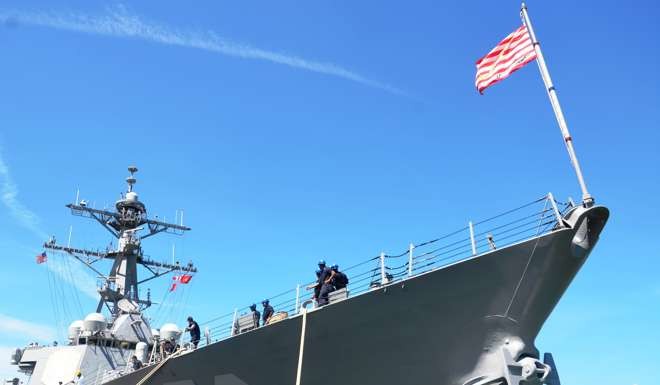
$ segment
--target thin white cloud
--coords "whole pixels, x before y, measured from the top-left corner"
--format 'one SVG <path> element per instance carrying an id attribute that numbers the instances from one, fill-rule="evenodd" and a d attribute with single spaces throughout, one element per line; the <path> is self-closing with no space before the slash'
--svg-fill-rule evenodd
<path id="1" fill-rule="evenodd" d="M 0 199 L 5 206 L 9 209 L 10 213 L 19 223 L 19 224 L 28 229 L 42 240 L 46 241 L 47 235 L 39 227 L 39 218 L 18 200 L 18 188 L 11 178 L 10 172 L 0 153 Z"/>
<path id="2" fill-rule="evenodd" d="M 0 199 L 20 225 L 29 230 L 43 241 L 47 240 L 48 236 L 39 226 L 40 220 L 38 216 L 24 205 L 18 198 L 19 191 L 11 176 L 10 169 L 4 160 L 0 148 Z M 72 285 L 84 294 L 94 299 L 98 299 L 98 295 L 96 291 L 96 282 L 82 266 L 77 261 L 74 263 L 67 263 L 60 258 L 55 258 L 51 257 L 46 264 L 48 269 L 55 273 L 63 280 Z"/>
<path id="3" fill-rule="evenodd" d="M 54 329 L 51 327 L 22 320 L 0 313 L 0 335 L 5 335 L 5 336 L 18 334 L 34 340 L 49 342 L 55 339 L 56 334 Z"/>
<path id="4" fill-rule="evenodd" d="M 266 50 L 220 37 L 213 31 L 200 32 L 184 31 L 170 28 L 151 22 L 146 22 L 136 15 L 132 14 L 122 5 L 107 9 L 105 14 L 97 16 L 73 12 L 66 13 L 44 12 L 35 12 L 11 10 L 0 10 L 0 22 L 7 24 L 25 24 L 78 32 L 124 38 L 135 38 L 167 45 L 171 45 L 199 49 L 236 57 L 266 61 L 291 67 L 346 79 L 395 94 L 406 95 L 403 91 L 393 86 L 370 79 L 362 75 L 332 63 L 310 60 L 297 56 Z"/>

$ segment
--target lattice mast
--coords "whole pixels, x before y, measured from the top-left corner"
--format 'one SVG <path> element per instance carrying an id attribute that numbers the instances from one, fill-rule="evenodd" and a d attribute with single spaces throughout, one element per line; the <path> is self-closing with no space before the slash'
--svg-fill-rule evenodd
<path id="1" fill-rule="evenodd" d="M 96 311 L 100 313 L 104 305 L 114 318 L 123 312 L 132 312 L 144 310 L 152 304 L 149 293 L 146 299 L 140 299 L 138 288 L 140 284 L 174 271 L 191 273 L 198 272 L 191 262 L 183 266 L 176 262 L 172 264 L 145 258 L 141 244 L 142 239 L 164 232 L 180 235 L 191 229 L 183 224 L 182 214 L 180 223 L 168 223 L 148 218 L 146 207 L 138 198 L 138 194 L 134 190 L 134 186 L 137 181 L 134 174 L 138 171 L 137 167 L 131 165 L 128 169 L 130 174 L 127 180 L 127 191 L 115 204 L 115 211 L 102 210 L 88 207 L 85 200 L 66 205 L 74 215 L 95 219 L 118 240 L 116 250 L 96 251 L 57 245 L 53 238 L 43 245 L 48 249 L 67 253 L 77 259 L 94 272 L 105 282 L 99 290 L 100 298 Z M 92 265 L 103 259 L 113 260 L 113 264 L 107 276 Z M 137 266 L 143 265 L 152 275 L 139 281 Z M 148 231 L 141 235 L 142 230 Z"/>

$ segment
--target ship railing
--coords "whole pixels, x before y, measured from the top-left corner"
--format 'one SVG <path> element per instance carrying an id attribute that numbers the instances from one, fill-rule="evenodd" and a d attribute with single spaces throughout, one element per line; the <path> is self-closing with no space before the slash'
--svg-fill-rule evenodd
<path id="1" fill-rule="evenodd" d="M 465 226 L 434 239 L 423 242 L 409 244 L 408 248 L 398 253 L 391 254 L 383 252 L 378 255 L 342 270 L 349 278 L 348 292 L 349 298 L 378 288 L 385 285 L 400 281 L 502 248 L 551 232 L 564 226 L 562 217 L 576 205 L 570 200 L 566 202 L 556 201 L 551 192 L 533 201 L 492 217 L 477 221 L 468 221 Z M 229 338 L 238 334 L 238 318 L 250 313 L 249 307 L 239 308 L 200 324 L 205 332 L 200 345 L 209 344 Z M 314 281 L 295 287 L 268 298 L 276 313 L 285 312 L 288 317 L 298 315 L 303 303 L 312 300 L 313 292 L 304 289 Z"/>

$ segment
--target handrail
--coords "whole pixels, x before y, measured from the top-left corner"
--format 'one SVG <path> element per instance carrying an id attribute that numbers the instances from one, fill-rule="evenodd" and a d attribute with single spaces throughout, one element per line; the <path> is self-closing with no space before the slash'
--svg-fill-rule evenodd
<path id="1" fill-rule="evenodd" d="M 393 255 L 385 253 L 380 254 L 342 270 L 349 275 L 350 282 L 348 288 L 350 295 L 354 296 L 384 285 L 412 278 L 429 271 L 433 270 L 532 238 L 564 227 L 562 215 L 572 208 L 573 204 L 557 202 L 551 193 L 513 209 L 480 221 L 469 221 L 468 225 L 442 236 L 423 242 L 413 243 L 402 253 Z M 286 290 L 268 299 L 281 299 L 272 305 L 276 311 L 286 311 L 290 317 L 300 313 L 300 304 L 312 300 L 312 293 L 304 293 L 300 288 L 307 285 L 297 285 L 292 289 Z M 234 325 L 234 311 L 202 323 L 209 331 L 211 344 L 231 337 Z M 401 263 L 387 266 L 389 259 L 396 259 L 406 257 Z M 236 309 L 238 316 L 247 313 L 248 307 Z"/>

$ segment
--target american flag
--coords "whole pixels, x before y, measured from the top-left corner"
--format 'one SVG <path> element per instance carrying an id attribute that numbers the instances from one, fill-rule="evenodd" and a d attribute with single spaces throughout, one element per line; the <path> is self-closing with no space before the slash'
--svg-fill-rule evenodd
<path id="1" fill-rule="evenodd" d="M 41 264 L 47 262 L 47 256 L 45 251 L 40 254 L 36 256 L 36 262 L 37 264 Z"/>
<path id="2" fill-rule="evenodd" d="M 536 53 L 528 32 L 527 27 L 523 25 L 505 38 L 493 49 L 486 55 L 476 62 L 477 71 L 475 85 L 481 94 L 488 87 L 506 78 L 512 73 L 536 58 Z"/>

